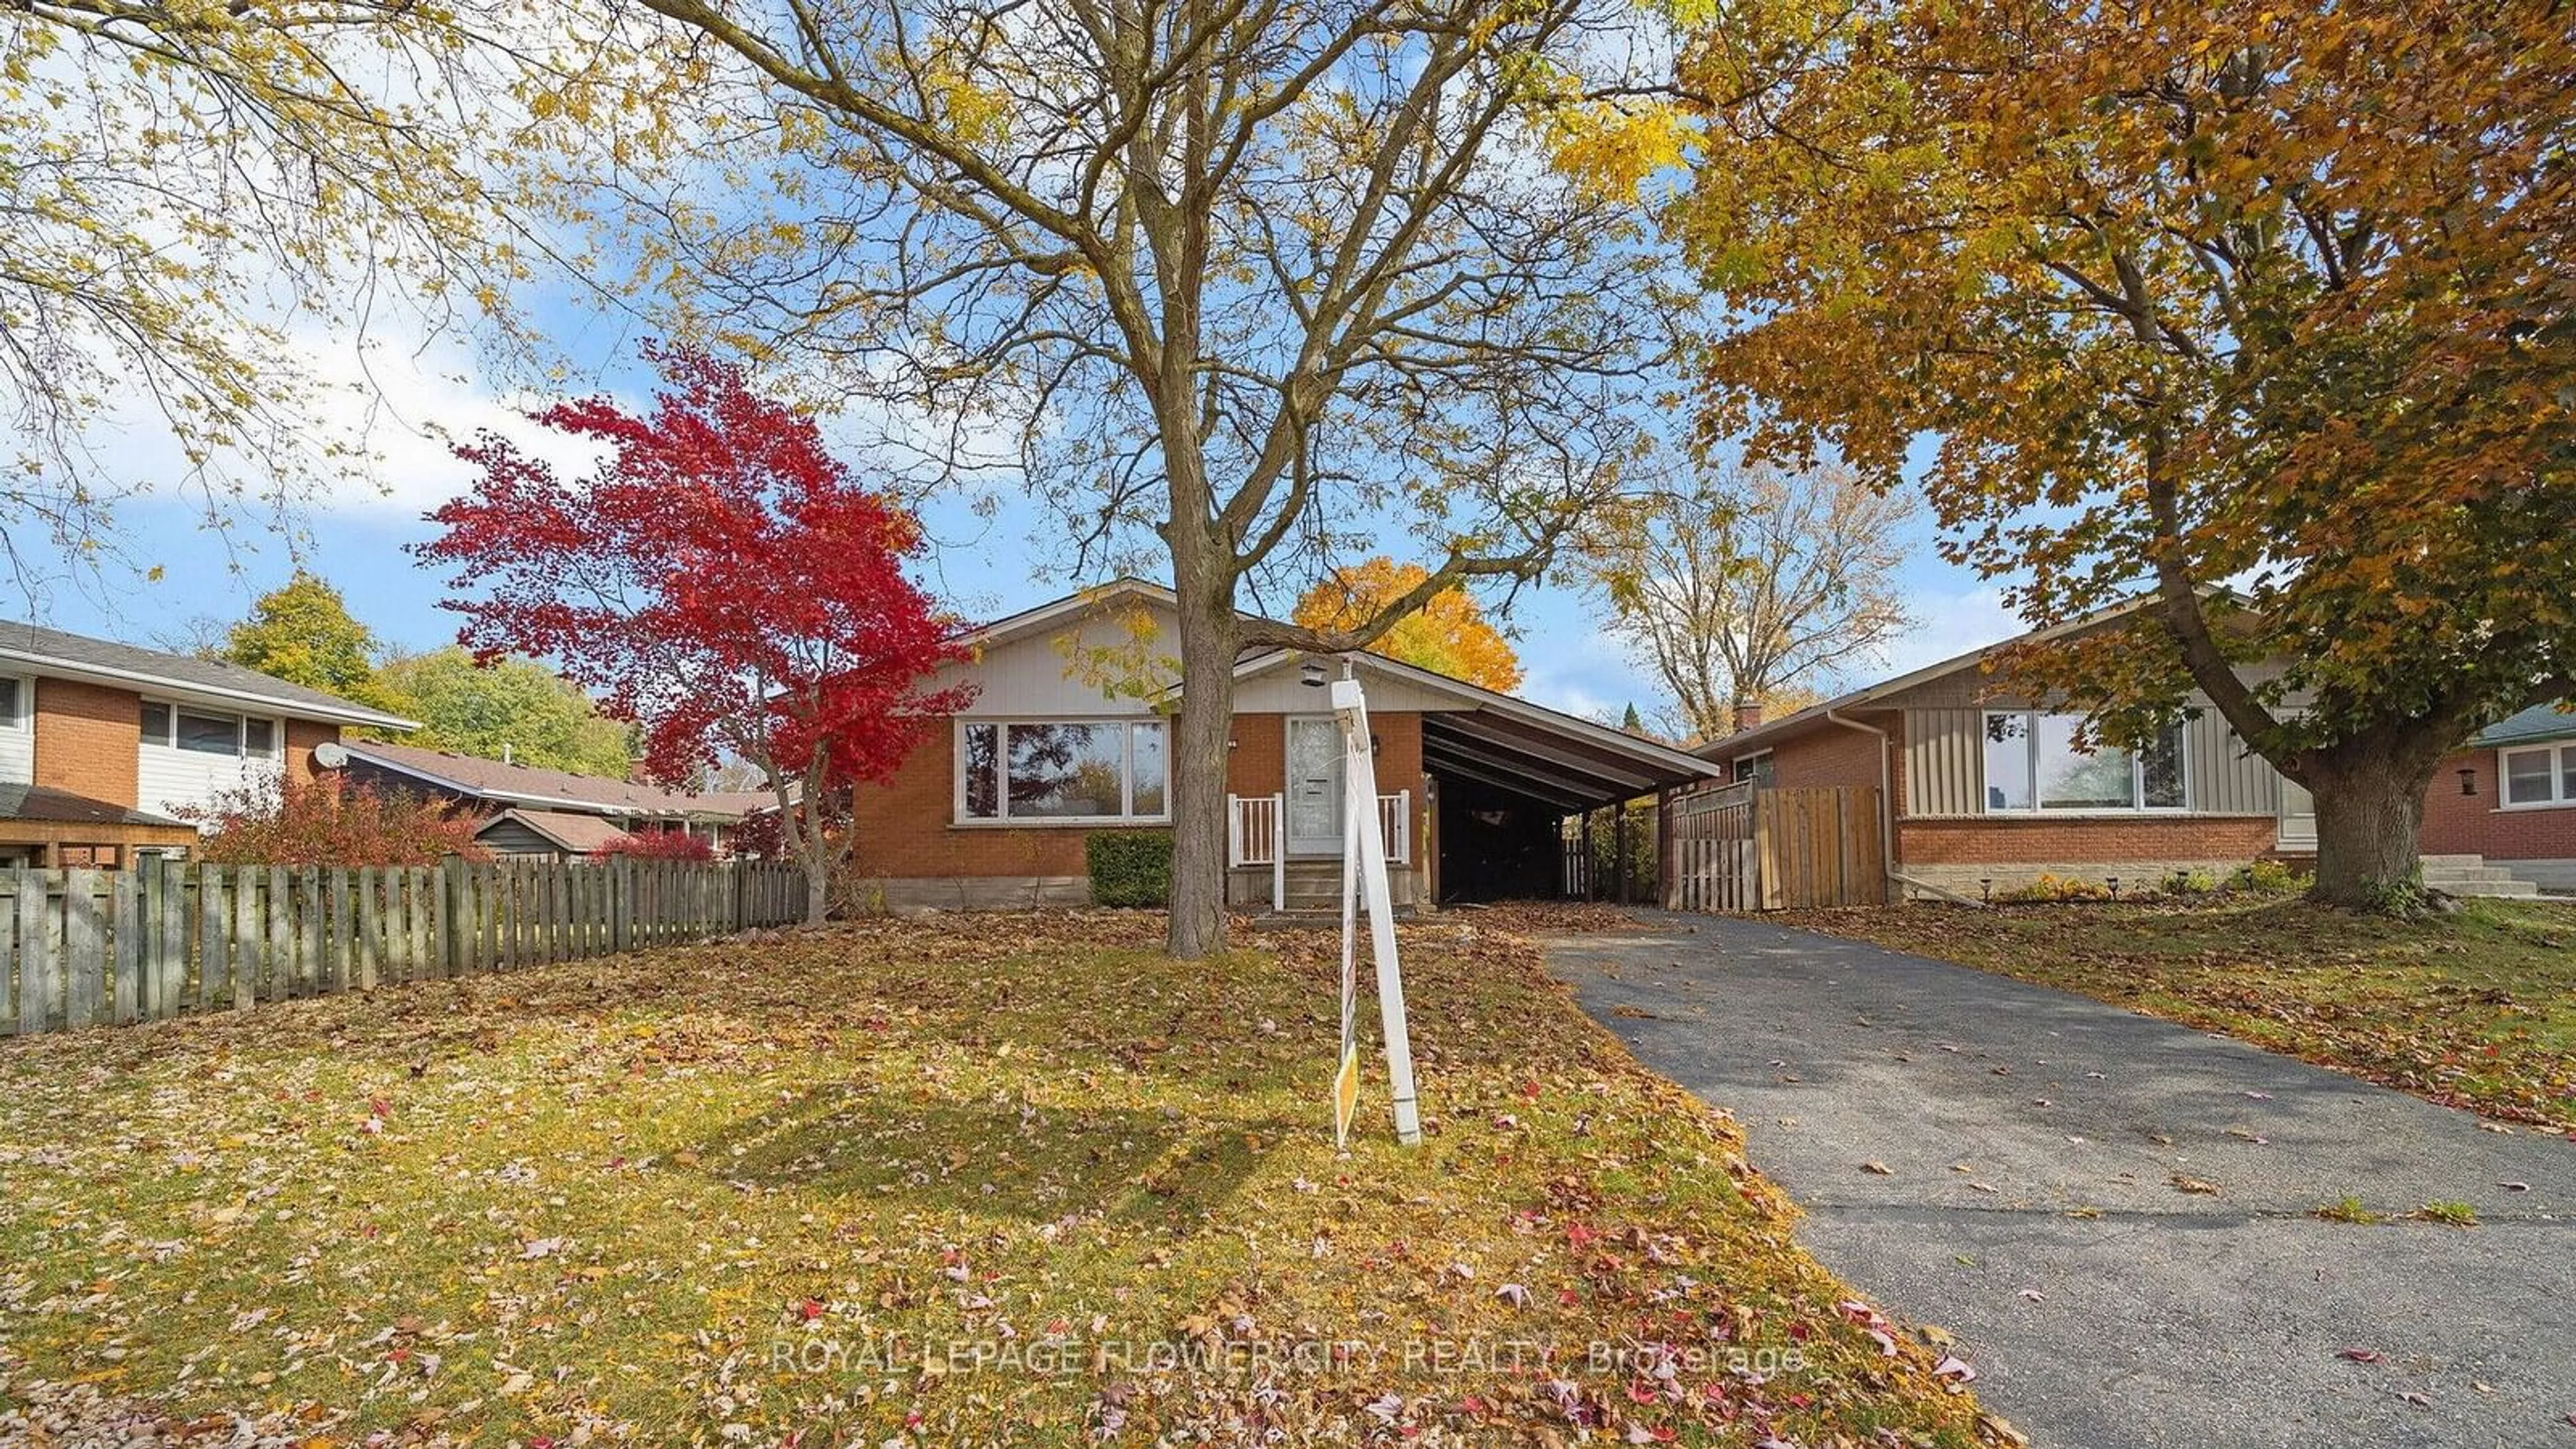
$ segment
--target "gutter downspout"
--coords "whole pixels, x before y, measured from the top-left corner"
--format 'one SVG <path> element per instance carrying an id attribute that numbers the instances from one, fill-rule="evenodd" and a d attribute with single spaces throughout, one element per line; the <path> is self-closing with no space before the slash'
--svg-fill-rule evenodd
<path id="1" fill-rule="evenodd" d="M 1893 810 L 1892 775 L 1889 752 L 1893 737 L 1884 729 L 1847 718 L 1828 708 L 1822 717 L 1830 723 L 1870 735 L 1878 740 L 1884 870 L 1891 903 L 1901 899 L 1897 866 L 1897 837 Z"/>

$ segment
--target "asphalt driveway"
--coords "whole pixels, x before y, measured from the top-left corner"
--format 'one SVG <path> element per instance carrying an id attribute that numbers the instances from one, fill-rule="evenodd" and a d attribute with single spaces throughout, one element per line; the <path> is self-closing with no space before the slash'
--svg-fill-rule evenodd
<path id="1" fill-rule="evenodd" d="M 2234 1042 L 2056 991 L 1869 946 L 1730 918 L 1646 914 L 1647 931 L 1548 941 L 1548 963 L 1646 1063 L 1742 1118 L 1756 1162 L 1808 1209 L 1801 1237 L 1821 1260 L 1896 1316 L 1953 1333 L 1987 1404 L 2045 1446 L 2568 1446 L 2576 1443 L 2576 1141 L 2486 1130 L 2475 1117 Z M 2320 1220 L 2310 1210 L 2348 1195 L 2391 1215 L 2439 1201 L 2471 1204 L 2476 1228 L 2406 1220 L 2365 1227 Z"/>

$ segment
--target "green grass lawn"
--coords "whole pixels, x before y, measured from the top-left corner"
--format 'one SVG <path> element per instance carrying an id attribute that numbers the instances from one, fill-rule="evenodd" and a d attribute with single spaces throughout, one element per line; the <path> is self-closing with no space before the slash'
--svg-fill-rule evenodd
<path id="1" fill-rule="evenodd" d="M 643 1443 L 1144 1442 L 1163 1434 L 1437 1444 L 1529 1439 L 1748 1444 L 1972 1444 L 1996 1434 L 1937 1354 L 1857 1304 L 1792 1241 L 1792 1207 L 1745 1161 L 1734 1125 L 1639 1067 L 1542 974 L 1533 948 L 1496 930 L 1431 924 L 1405 934 L 1428 1142 L 1395 1147 L 1374 1057 L 1353 1151 L 1337 1158 L 1329 1139 L 1336 969 L 1330 937 L 1273 937 L 1220 963 L 1179 967 L 1154 953 L 1155 917 L 1087 914 L 864 923 L 170 1023 L 0 1044 L 0 1440 L 49 1421 L 70 1442 L 160 1420 L 241 1421 L 297 1442 Z"/>
<path id="2" fill-rule="evenodd" d="M 2231 1035 L 2496 1119 L 2564 1130 L 2576 1124 L 2576 903 L 2470 900 L 2458 914 L 2407 920 L 2367 917 L 2281 898 L 2229 897 L 2212 901 L 2017 905 L 1982 911 L 1943 905 L 1790 913 L 1772 919 L 2014 976 Z"/>

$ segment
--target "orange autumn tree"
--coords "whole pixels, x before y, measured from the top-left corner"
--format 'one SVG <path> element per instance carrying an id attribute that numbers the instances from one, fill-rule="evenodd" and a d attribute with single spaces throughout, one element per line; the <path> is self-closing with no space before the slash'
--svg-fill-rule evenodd
<path id="1" fill-rule="evenodd" d="M 1705 122 L 1692 193 L 1672 221 L 1727 323 L 1707 352 L 1705 428 L 1777 459 L 1833 451 L 1883 488 L 1921 484 L 1946 530 L 1945 553 L 2000 581 L 2031 624 L 2058 625 L 2143 593 L 2135 624 L 2025 658 L 2026 671 L 2088 712 L 2099 737 L 2134 746 L 2203 694 L 2243 742 L 2316 797 L 2320 900 L 2401 909 L 2420 897 L 2417 827 L 2438 762 L 2485 722 L 2576 688 L 2576 283 L 2576 33 L 2563 6 L 2379 0 L 2324 6 L 2169 0 L 2110 7 L 2000 0 L 1746 0 L 1693 39 L 1680 70 Z"/>
<path id="2" fill-rule="evenodd" d="M 1461 588 L 1437 593 L 1417 612 L 1406 615 L 1366 647 L 1371 652 L 1503 693 L 1516 688 L 1525 676 L 1513 649 L 1489 621 L 1478 602 Z M 1355 628 L 1426 582 L 1430 576 L 1425 567 L 1381 556 L 1335 570 L 1332 577 L 1310 588 L 1292 610 L 1292 623 L 1311 630 L 1336 632 Z"/>

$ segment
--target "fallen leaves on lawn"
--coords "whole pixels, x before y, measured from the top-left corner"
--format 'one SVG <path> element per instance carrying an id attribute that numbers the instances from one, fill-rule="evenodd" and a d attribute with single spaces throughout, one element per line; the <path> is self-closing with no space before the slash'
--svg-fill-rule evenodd
<path id="1" fill-rule="evenodd" d="M 510 973 L 286 1003 L 256 1014 L 0 1042 L 0 1439 L 27 1438 L 30 1413 L 79 1428 L 68 1440 L 123 1442 L 132 1426 L 202 1422 L 212 1438 L 433 1443 L 1146 1441 L 1478 1443 L 1542 1433 L 1600 1441 L 1828 1444 L 1885 1428 L 1910 1443 L 2008 1442 L 1926 1344 L 1836 1310 L 1849 1295 L 1793 1243 L 1794 1208 L 1749 1161 L 1735 1124 L 1636 1064 L 1502 926 L 1538 916 L 1471 912 L 1403 929 L 1426 1142 L 1393 1145 L 1374 1051 L 1352 1149 L 1337 1156 L 1329 1134 L 1339 943 L 1286 932 L 1215 964 L 1173 964 L 1157 952 L 1158 917 L 1085 912 L 862 922 Z M 1559 928 L 1626 929 L 1595 910 L 1548 916 Z M 1752 1365 L 1794 1350 L 1805 1367 L 1776 1375 Z"/>

